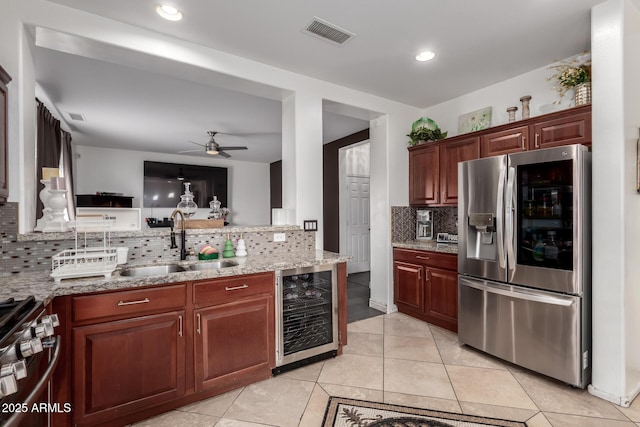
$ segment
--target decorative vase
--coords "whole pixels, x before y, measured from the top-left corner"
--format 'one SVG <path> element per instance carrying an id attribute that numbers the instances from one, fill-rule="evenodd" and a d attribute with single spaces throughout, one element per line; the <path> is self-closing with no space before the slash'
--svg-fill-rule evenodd
<path id="1" fill-rule="evenodd" d="M 575 106 L 578 106 L 591 104 L 591 82 L 586 82 L 576 85 L 574 88 L 574 96 Z"/>
<path id="2" fill-rule="evenodd" d="M 515 115 L 518 108 L 516 106 L 512 106 L 512 107 L 507 108 L 508 118 L 508 122 L 510 123 L 515 122 L 516 118 Z"/>
<path id="3" fill-rule="evenodd" d="M 522 119 L 528 119 L 530 116 L 530 100 L 533 98 L 529 95 L 520 98 L 520 100 L 522 104 Z"/>

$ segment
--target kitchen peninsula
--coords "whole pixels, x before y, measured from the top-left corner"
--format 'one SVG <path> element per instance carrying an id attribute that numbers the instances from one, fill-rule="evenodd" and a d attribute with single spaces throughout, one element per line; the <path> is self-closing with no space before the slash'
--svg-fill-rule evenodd
<path id="1" fill-rule="evenodd" d="M 178 249 L 170 249 L 169 229 L 152 229 L 140 231 L 111 233 L 111 246 L 129 247 L 129 262 L 115 270 L 108 279 L 103 276 L 66 279 L 57 284 L 50 276 L 50 257 L 58 251 L 74 244 L 74 233 L 37 233 L 17 236 L 13 244 L 25 247 L 30 254 L 47 250 L 49 268 L 35 268 L 0 278 L 0 294 L 17 298 L 33 295 L 48 302 L 52 312 L 58 314 L 61 323 L 55 332 L 62 337 L 61 357 L 54 378 L 53 402 L 71 402 L 73 409 L 70 414 L 56 414 L 53 425 L 125 425 L 161 412 L 215 395 L 270 377 L 276 361 L 277 291 L 275 277 L 278 271 L 295 268 L 334 265 L 337 272 L 339 354 L 346 343 L 346 263 L 350 257 L 315 249 L 315 232 L 303 232 L 298 226 L 257 226 L 203 230 L 186 229 L 187 247 L 196 251 L 206 243 L 221 250 L 223 242 L 228 238 L 234 241 L 242 235 L 247 245 L 248 256 L 227 258 L 234 266 L 215 269 L 190 269 L 195 265 L 206 263 L 193 256 L 180 262 Z M 168 264 L 181 266 L 184 271 L 138 277 L 121 275 L 125 269 Z M 102 237 L 102 233 L 90 233 L 88 239 L 98 243 Z M 285 242 L 275 242 L 274 234 L 285 235 Z"/>

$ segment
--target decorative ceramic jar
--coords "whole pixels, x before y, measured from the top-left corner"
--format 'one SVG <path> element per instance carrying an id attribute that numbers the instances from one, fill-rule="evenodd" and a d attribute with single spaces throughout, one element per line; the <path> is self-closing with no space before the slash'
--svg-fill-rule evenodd
<path id="1" fill-rule="evenodd" d="M 530 116 L 530 107 L 529 105 L 532 98 L 529 94 L 520 98 L 520 100 L 522 104 L 522 119 L 528 119 Z"/>
<path id="2" fill-rule="evenodd" d="M 508 118 L 508 122 L 510 123 L 515 122 L 516 118 L 516 116 L 515 115 L 518 108 L 516 106 L 512 106 L 512 107 L 507 108 Z"/>

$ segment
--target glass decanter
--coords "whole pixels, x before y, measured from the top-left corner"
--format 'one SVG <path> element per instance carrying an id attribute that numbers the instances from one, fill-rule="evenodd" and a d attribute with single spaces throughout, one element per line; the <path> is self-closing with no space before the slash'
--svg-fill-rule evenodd
<path id="1" fill-rule="evenodd" d="M 184 194 L 180 196 L 181 201 L 178 203 L 177 208 L 183 212 L 185 219 L 189 219 L 194 215 L 198 208 L 197 204 L 194 201 L 194 196 L 190 189 L 191 182 L 185 182 L 184 185 L 185 189 Z"/>
<path id="2" fill-rule="evenodd" d="M 221 219 L 222 217 L 221 202 L 216 198 L 218 197 L 214 195 L 212 200 L 209 204 L 211 209 L 212 209 L 210 213 L 209 214 L 208 219 Z"/>

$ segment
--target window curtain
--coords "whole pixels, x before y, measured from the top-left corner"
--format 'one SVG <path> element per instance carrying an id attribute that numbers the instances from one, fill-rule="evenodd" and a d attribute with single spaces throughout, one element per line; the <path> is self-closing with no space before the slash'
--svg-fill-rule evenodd
<path id="1" fill-rule="evenodd" d="M 65 188 L 68 190 L 67 197 L 67 214 L 69 220 L 75 220 L 75 191 L 73 187 L 72 153 L 71 142 L 72 139 L 70 133 L 63 130 L 62 132 L 62 156 L 61 165 L 66 186 Z"/>
<path id="2" fill-rule="evenodd" d="M 60 164 L 61 143 L 62 137 L 60 123 L 40 101 L 36 99 L 37 103 L 37 124 L 36 153 L 36 178 L 38 183 L 42 178 L 42 167 L 51 167 L 58 168 Z M 36 194 L 36 218 L 42 217 L 43 204 L 39 197 L 39 190 Z M 37 187 L 42 189 L 42 186 Z"/>

